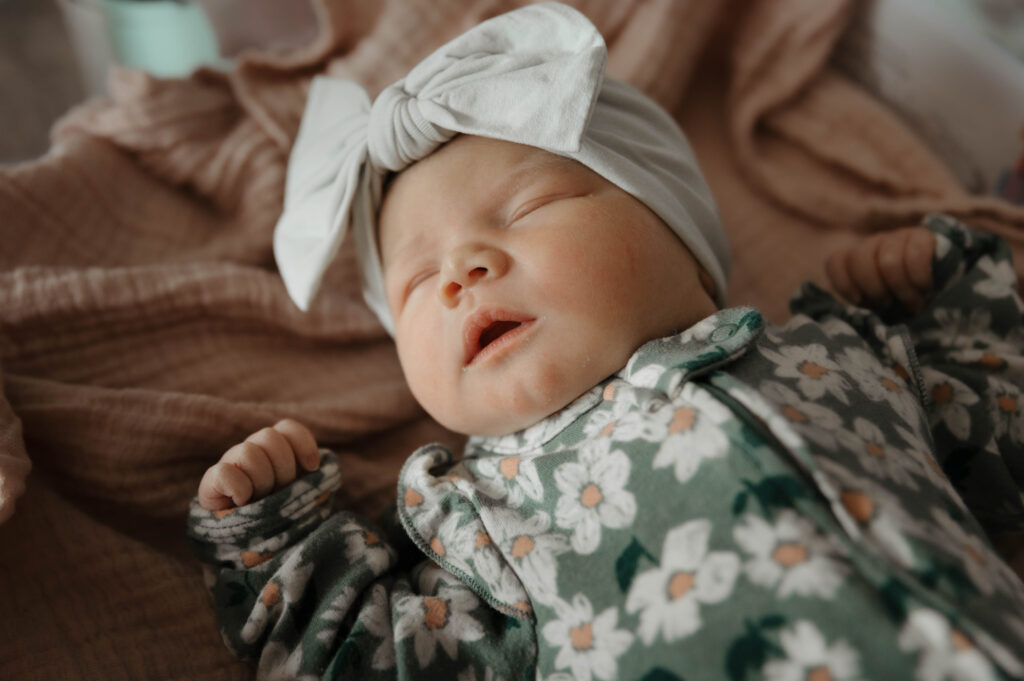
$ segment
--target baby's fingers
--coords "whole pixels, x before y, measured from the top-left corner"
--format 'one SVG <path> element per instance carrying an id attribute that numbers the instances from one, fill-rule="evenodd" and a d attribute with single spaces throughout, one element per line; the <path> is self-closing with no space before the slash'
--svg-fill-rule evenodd
<path id="1" fill-rule="evenodd" d="M 848 267 L 849 250 L 833 252 L 826 261 L 826 273 L 833 289 L 841 297 L 847 301 L 856 305 L 861 302 L 861 297 L 849 274 Z"/>
<path id="2" fill-rule="evenodd" d="M 854 286 L 864 301 L 871 307 L 876 307 L 887 304 L 891 299 L 878 264 L 878 255 L 882 241 L 877 235 L 869 238 L 849 251 L 847 258 L 847 270 Z"/>
<path id="3" fill-rule="evenodd" d="M 912 227 L 899 230 L 883 235 L 878 255 L 880 271 L 888 289 L 902 303 L 908 308 L 915 311 L 919 310 L 932 286 L 931 263 L 935 245 L 934 236 L 926 229 L 919 227 Z"/>
<path id="4" fill-rule="evenodd" d="M 308 428 L 294 419 L 286 418 L 275 424 L 272 428 L 282 435 L 289 443 L 301 466 L 307 471 L 313 471 L 319 467 L 320 461 L 319 449 L 314 436 Z"/>
<path id="5" fill-rule="evenodd" d="M 911 279 L 907 266 L 906 258 L 909 240 L 914 232 L 910 230 L 899 230 L 882 236 L 877 253 L 878 267 L 886 287 L 891 294 L 907 308 L 916 311 L 923 302 L 923 296 Z"/>
<path id="6" fill-rule="evenodd" d="M 251 481 L 245 473 L 235 466 L 222 461 L 207 469 L 200 483 L 197 496 L 199 503 L 203 508 L 213 511 L 224 510 L 232 507 L 245 505 L 253 495 L 253 486 Z"/>
<path id="7" fill-rule="evenodd" d="M 246 442 L 254 444 L 261 448 L 269 461 L 273 472 L 272 486 L 280 486 L 289 483 L 295 479 L 296 467 L 295 460 L 296 456 L 289 441 L 279 432 L 273 428 L 268 427 L 260 430 L 246 438 Z"/>
<path id="8" fill-rule="evenodd" d="M 907 242 L 904 258 L 905 269 L 911 282 L 920 293 L 925 294 L 931 291 L 933 284 L 932 262 L 936 246 L 935 236 L 931 231 L 919 227 L 911 230 Z"/>
<path id="9" fill-rule="evenodd" d="M 273 466 L 267 453 L 262 447 L 250 441 L 245 441 L 229 449 L 221 458 L 221 462 L 238 467 L 251 481 L 256 497 L 260 498 L 267 495 L 273 490 L 275 483 L 275 475 Z"/>

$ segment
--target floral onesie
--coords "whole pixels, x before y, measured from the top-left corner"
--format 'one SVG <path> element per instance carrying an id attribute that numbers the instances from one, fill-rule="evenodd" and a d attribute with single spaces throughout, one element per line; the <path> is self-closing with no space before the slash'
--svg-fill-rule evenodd
<path id="1" fill-rule="evenodd" d="M 330 507 L 342 480 L 335 456 L 324 451 L 321 468 L 256 503 L 217 514 L 192 505 L 188 533 L 206 569 L 224 639 L 239 656 L 258 659 L 260 678 L 570 679 L 730 679 L 1024 679 L 1024 588 L 984 534 L 1024 529 L 1024 326 L 1009 251 L 999 238 L 971 230 L 944 216 L 925 221 L 938 238 L 933 267 L 935 289 L 924 311 L 910 319 L 843 305 L 810 284 L 793 303 L 794 317 L 784 326 L 768 326 L 753 308 L 725 309 L 678 335 L 644 344 L 624 368 L 554 415 L 514 436 L 470 439 L 460 460 L 438 444 L 414 452 L 400 474 L 396 512 L 381 527 Z"/>

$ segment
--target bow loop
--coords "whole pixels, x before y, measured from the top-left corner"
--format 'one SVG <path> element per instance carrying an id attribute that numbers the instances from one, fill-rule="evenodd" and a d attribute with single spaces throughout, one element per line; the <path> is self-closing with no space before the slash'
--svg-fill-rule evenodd
<path id="1" fill-rule="evenodd" d="M 402 79 L 380 93 L 371 112 L 368 144 L 371 161 L 381 168 L 398 171 L 429 154 L 458 133 L 478 135 L 563 152 L 577 151 L 602 84 L 607 53 L 601 34 L 582 14 L 564 5 L 540 3 L 485 21 L 437 50 Z"/>
<path id="2" fill-rule="evenodd" d="M 354 82 L 317 76 L 311 85 L 307 105 L 289 162 L 285 191 L 284 210 L 274 231 L 274 250 L 278 268 L 290 296 L 300 309 L 307 310 L 328 265 L 335 255 L 349 228 L 350 211 L 367 154 L 366 132 L 371 103 L 365 91 Z"/>

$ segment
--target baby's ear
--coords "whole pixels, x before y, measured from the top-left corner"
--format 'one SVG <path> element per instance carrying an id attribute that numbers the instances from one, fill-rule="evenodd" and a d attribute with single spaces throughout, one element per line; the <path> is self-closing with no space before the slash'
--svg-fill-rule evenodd
<path id="1" fill-rule="evenodd" d="M 716 286 L 711 276 L 704 267 L 698 265 L 698 277 L 700 283 L 712 301 L 716 300 Z"/>

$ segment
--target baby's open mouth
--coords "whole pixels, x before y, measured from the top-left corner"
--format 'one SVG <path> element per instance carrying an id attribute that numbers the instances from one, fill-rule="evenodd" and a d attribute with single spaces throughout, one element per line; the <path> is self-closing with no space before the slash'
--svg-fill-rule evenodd
<path id="1" fill-rule="evenodd" d="M 500 352 L 501 348 L 514 343 L 516 338 L 531 324 L 533 318 L 517 313 L 504 310 L 480 310 L 469 317 L 464 325 L 465 365 L 485 359 Z"/>
<path id="2" fill-rule="evenodd" d="M 500 321 L 493 323 L 484 330 L 479 339 L 478 344 L 480 350 L 484 349 L 492 342 L 504 334 L 521 325 L 521 322 L 515 321 Z"/>

